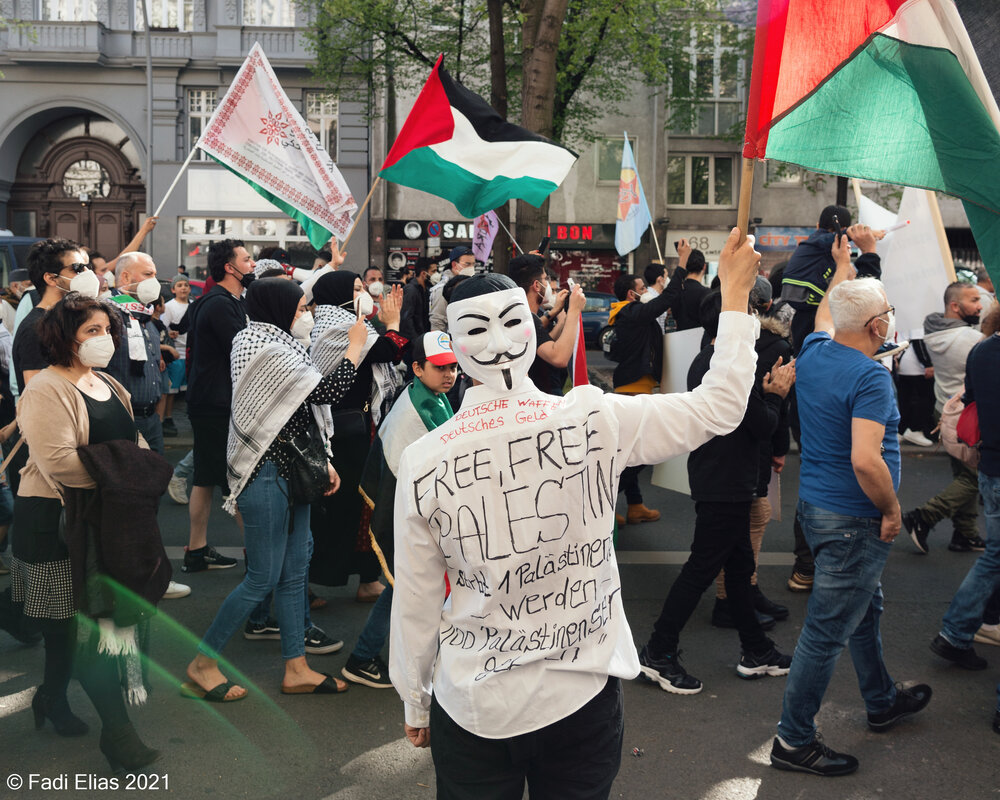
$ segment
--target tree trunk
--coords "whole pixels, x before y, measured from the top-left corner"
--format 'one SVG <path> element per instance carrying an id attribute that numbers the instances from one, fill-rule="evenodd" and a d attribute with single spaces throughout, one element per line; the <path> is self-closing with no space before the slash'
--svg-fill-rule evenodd
<path id="1" fill-rule="evenodd" d="M 556 78 L 556 58 L 560 33 L 566 15 L 568 0 L 522 0 L 523 17 L 522 38 L 524 46 L 522 85 L 522 127 L 548 137 L 552 136 Z M 539 210 L 519 199 L 517 207 L 517 239 L 522 246 L 531 251 L 544 235 L 547 227 L 549 203 L 548 199 Z"/>
<path id="2" fill-rule="evenodd" d="M 508 94 L 505 53 L 505 46 L 503 34 L 503 0 L 486 0 L 489 18 L 491 91 L 491 104 L 500 116 L 506 119 L 508 115 Z M 507 274 L 511 247 L 510 239 L 506 232 L 510 227 L 509 203 L 505 202 L 495 211 L 503 227 L 498 233 L 493 245 L 493 268 L 496 273 Z"/>

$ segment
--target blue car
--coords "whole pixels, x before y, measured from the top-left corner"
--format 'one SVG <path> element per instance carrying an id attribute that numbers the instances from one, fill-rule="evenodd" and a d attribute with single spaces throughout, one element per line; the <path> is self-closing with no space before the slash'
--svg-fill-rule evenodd
<path id="1" fill-rule="evenodd" d="M 612 303 L 616 301 L 616 297 L 609 293 L 585 291 L 586 303 L 582 313 L 582 321 L 586 347 L 600 348 L 602 344 L 602 337 L 608 328 L 609 315 Z"/>

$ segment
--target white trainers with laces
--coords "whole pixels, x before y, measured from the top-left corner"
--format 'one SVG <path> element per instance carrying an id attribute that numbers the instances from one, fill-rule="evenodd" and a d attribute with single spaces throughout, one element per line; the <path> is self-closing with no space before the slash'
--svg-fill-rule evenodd
<path id="1" fill-rule="evenodd" d="M 177 599 L 185 597 L 191 594 L 191 589 L 189 586 L 175 582 L 171 580 L 163 597 L 163 599 Z"/>
<path id="2" fill-rule="evenodd" d="M 906 429 L 901 435 L 901 438 L 909 443 L 923 447 L 930 447 L 934 443 L 919 431 L 914 431 L 910 429 Z"/>
<path id="3" fill-rule="evenodd" d="M 172 500 L 179 504 L 188 504 L 189 500 L 186 479 L 175 474 L 171 479 L 168 485 L 167 491 Z"/>

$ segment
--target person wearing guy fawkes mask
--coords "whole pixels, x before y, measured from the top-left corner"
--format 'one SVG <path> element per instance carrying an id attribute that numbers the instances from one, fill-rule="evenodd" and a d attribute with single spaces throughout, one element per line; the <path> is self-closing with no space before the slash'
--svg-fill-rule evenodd
<path id="1" fill-rule="evenodd" d="M 129 393 L 136 425 L 152 450 L 163 455 L 164 451 L 162 424 L 156 410 L 161 394 L 161 373 L 164 368 L 161 357 L 158 332 L 151 321 L 151 305 L 160 295 L 160 285 L 156 277 L 156 267 L 151 257 L 145 253 L 129 252 L 120 256 L 116 265 L 115 282 L 119 292 L 108 299 L 119 309 L 123 326 L 123 335 L 112 359 L 105 371 L 125 386 Z"/>
<path id="2" fill-rule="evenodd" d="M 668 667 L 659 661 L 638 658 L 624 611 L 612 538 L 616 478 L 625 464 L 655 463 L 693 450 L 713 436 L 730 432 L 741 422 L 754 378 L 754 319 L 745 312 L 760 256 L 734 228 L 719 258 L 723 305 L 714 359 L 701 387 L 689 393 L 621 395 L 582 385 L 561 398 L 544 394 L 527 379 L 537 341 L 525 292 L 503 274 L 472 276 L 457 287 L 448 306 L 448 323 L 460 367 L 475 380 L 456 415 L 408 446 L 397 470 L 394 553 L 395 581 L 391 618 L 390 676 L 405 706 L 405 733 L 415 747 L 432 746 L 439 798 L 521 799 L 526 780 L 532 797 L 607 799 L 620 764 L 623 729 L 622 680 Z M 446 575 L 452 589 L 445 605 Z"/>

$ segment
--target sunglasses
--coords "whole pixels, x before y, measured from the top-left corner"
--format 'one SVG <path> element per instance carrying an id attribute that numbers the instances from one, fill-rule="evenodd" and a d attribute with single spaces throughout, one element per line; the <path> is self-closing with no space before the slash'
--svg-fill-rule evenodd
<path id="1" fill-rule="evenodd" d="M 89 269 L 89 265 L 84 263 L 74 263 L 66 266 L 62 269 L 70 269 L 76 274 L 81 274 Z M 58 272 L 53 274 L 59 274 Z"/>

